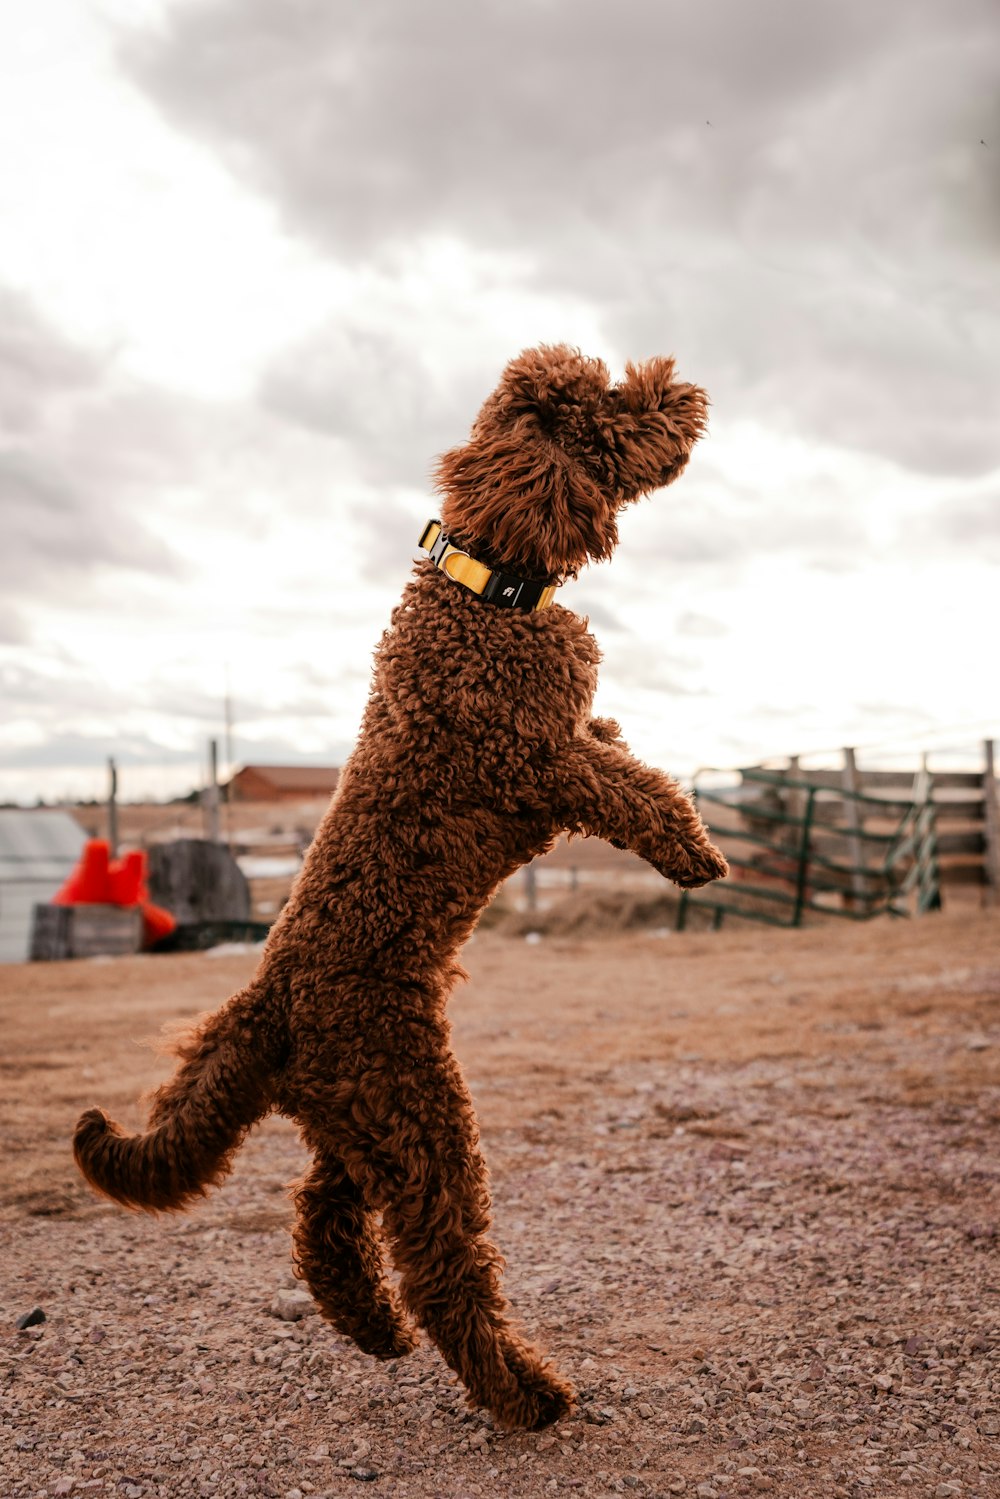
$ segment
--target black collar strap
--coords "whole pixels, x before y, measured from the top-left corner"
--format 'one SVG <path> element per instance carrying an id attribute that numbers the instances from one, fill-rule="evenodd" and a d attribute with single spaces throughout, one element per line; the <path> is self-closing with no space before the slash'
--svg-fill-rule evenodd
<path id="1" fill-rule="evenodd" d="M 451 579 L 486 601 L 503 608 L 520 608 L 535 612 L 548 608 L 552 604 L 558 584 L 548 584 L 525 579 L 515 574 L 491 569 L 451 544 L 439 520 L 430 520 L 419 538 L 419 546 L 427 551 L 433 564 Z"/>

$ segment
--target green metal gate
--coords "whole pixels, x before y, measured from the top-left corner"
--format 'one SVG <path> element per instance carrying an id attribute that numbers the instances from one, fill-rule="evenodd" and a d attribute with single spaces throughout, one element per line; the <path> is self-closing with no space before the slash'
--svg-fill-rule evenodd
<path id="1" fill-rule="evenodd" d="M 911 799 L 891 800 L 845 789 L 831 790 L 828 780 L 812 781 L 806 774 L 755 768 L 743 770 L 740 800 L 703 786 L 695 788 L 695 797 L 730 862 L 730 878 L 680 896 L 676 929 L 685 928 L 692 908 L 712 912 L 712 927 L 720 927 L 727 915 L 787 927 L 801 927 L 809 912 L 860 921 L 882 914 L 913 916 L 940 906 L 932 780 L 925 770 L 915 778 Z"/>

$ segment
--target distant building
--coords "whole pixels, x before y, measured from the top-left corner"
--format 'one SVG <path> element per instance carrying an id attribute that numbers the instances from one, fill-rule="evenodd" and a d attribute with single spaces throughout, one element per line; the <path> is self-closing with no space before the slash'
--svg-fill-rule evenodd
<path id="1" fill-rule="evenodd" d="M 21 962 L 28 959 L 34 904 L 49 902 L 75 867 L 86 839 L 83 831 L 68 813 L 56 810 L 1 809 L 0 814 L 0 963 Z"/>
<path id="2" fill-rule="evenodd" d="M 332 795 L 338 783 L 340 772 L 338 768 L 325 766 L 290 766 L 246 765 L 234 774 L 228 784 L 229 798 L 234 801 L 270 802 L 299 800 Z"/>

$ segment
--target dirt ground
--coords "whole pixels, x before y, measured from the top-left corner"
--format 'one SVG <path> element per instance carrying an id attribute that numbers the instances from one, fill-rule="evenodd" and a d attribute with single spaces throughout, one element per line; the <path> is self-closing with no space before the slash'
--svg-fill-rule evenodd
<path id="1" fill-rule="evenodd" d="M 277 1291 L 291 1287 L 286 1187 L 304 1163 L 293 1127 L 274 1119 L 254 1133 L 228 1183 L 191 1214 L 156 1221 L 93 1201 L 74 1175 L 67 1140 L 80 1108 L 98 1102 L 133 1126 L 141 1117 L 135 1100 L 168 1066 L 141 1039 L 218 1002 L 247 978 L 255 954 L 183 955 L 0 969 L 0 1369 L 0 1499 L 64 1495 L 314 1496 L 353 1494 L 361 1484 L 391 1496 L 551 1495 L 736 1496 L 1000 1496 L 1000 915 L 958 910 L 917 920 L 793 932 L 736 926 L 719 932 L 535 939 L 485 932 L 466 949 L 471 979 L 452 999 L 455 1042 L 476 1098 L 495 1191 L 496 1235 L 508 1258 L 506 1286 L 518 1318 L 578 1386 L 573 1417 L 541 1435 L 503 1434 L 472 1410 L 432 1347 L 388 1367 L 367 1360 L 313 1314 L 288 1322 L 270 1313 Z M 38 1305 L 46 1321 L 20 1332 L 15 1321 Z"/>

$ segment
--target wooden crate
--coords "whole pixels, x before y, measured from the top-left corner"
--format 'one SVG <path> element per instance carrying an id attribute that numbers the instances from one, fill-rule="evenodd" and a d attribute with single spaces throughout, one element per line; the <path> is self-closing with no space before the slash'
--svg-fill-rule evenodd
<path id="1" fill-rule="evenodd" d="M 36 904 L 34 908 L 30 956 L 32 962 L 107 955 L 112 956 L 139 952 L 142 941 L 142 917 L 140 908 L 98 904 L 65 905 Z"/>

